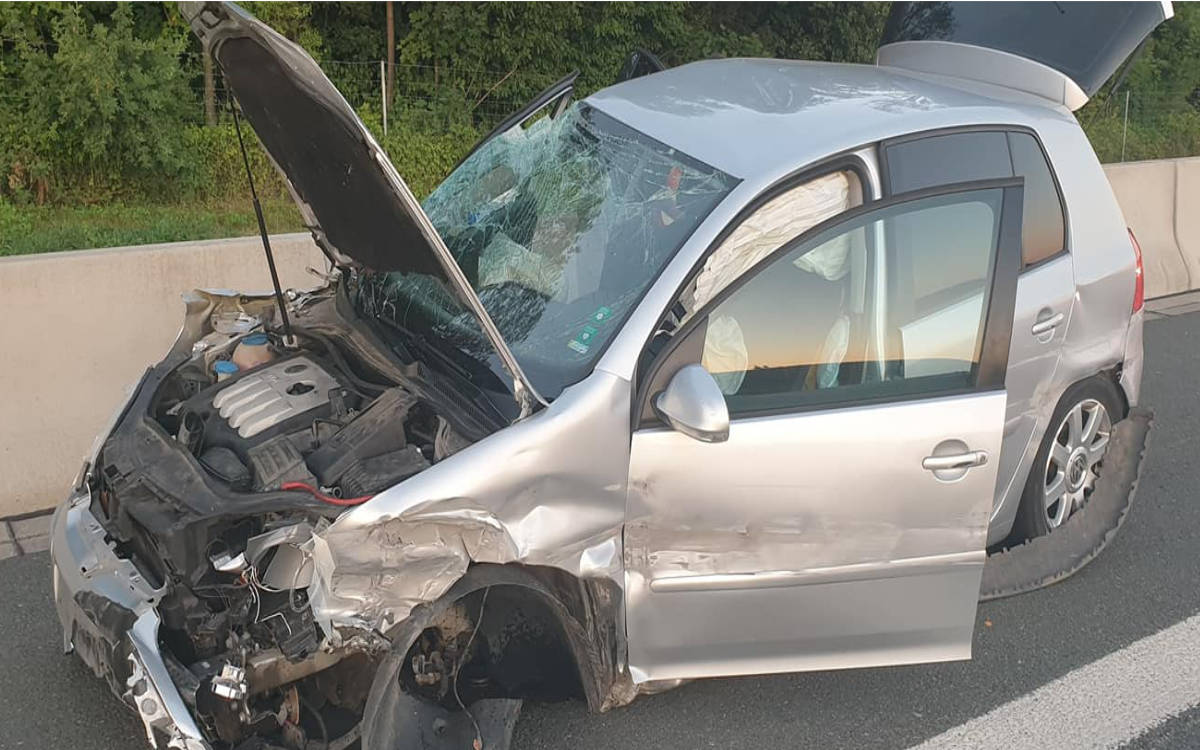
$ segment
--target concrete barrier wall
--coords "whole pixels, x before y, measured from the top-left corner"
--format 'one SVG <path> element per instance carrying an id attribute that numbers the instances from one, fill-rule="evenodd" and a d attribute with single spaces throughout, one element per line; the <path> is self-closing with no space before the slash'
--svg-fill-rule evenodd
<path id="1" fill-rule="evenodd" d="M 1133 230 L 1143 251 L 1147 297 L 1158 297 L 1200 288 L 1200 157 L 1192 158 L 1122 163 L 1105 166 L 1105 170 L 1128 224 Z"/>
<path id="2" fill-rule="evenodd" d="M 0 369 L 0 392 L 4 408 L 0 415 L 0 517 L 53 506 L 63 495 L 93 440 L 145 366 L 159 360 L 173 341 L 182 319 L 181 293 L 195 287 L 265 290 L 271 287 L 258 238 L 233 239 L 0 258 L 0 341 L 8 364 Z M 1149 298 L 1200 288 L 1200 158 L 1109 165 L 1106 170 L 1125 215 L 1143 245 L 1147 292 Z M 304 269 L 323 266 L 324 259 L 306 234 L 276 236 L 273 241 L 284 286 L 309 287 L 314 279 Z"/>
<path id="3" fill-rule="evenodd" d="M 93 440 L 147 365 L 160 360 L 176 337 L 183 318 L 182 293 L 193 288 L 228 288 L 248 291 L 272 288 L 258 237 L 0 258 L 0 343 L 6 364 L 0 370 L 0 517 L 54 506 L 65 494 Z M 284 287 L 308 288 L 317 281 L 305 267 L 324 268 L 324 257 L 306 234 L 277 235 L 272 242 Z"/>

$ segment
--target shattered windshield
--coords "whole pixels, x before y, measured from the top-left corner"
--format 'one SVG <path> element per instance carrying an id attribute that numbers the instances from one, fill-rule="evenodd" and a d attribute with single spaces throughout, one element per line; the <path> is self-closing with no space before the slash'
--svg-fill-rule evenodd
<path id="1" fill-rule="evenodd" d="M 457 168 L 422 204 L 534 387 L 546 398 L 555 398 L 564 387 L 583 378 L 633 306 L 683 242 L 737 182 L 733 178 L 641 134 L 585 104 L 577 103 L 555 118 L 542 117 L 527 127 L 517 126 L 486 143 Z M 442 277 L 403 271 L 362 273 L 354 296 L 361 311 L 445 353 L 475 378 L 509 380 L 480 326 Z"/>

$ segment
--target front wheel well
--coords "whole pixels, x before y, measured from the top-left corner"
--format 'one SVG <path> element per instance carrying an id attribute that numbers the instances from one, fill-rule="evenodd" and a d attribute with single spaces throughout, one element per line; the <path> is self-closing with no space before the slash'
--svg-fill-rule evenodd
<path id="1" fill-rule="evenodd" d="M 616 679 L 622 651 L 618 633 L 623 599 L 616 583 L 608 579 L 579 578 L 561 570 L 545 566 L 476 564 L 437 601 L 417 607 L 409 618 L 391 631 L 392 648 L 376 674 L 364 717 L 364 731 L 379 723 L 381 729 L 404 700 L 417 699 L 452 711 L 483 698 L 530 698 L 545 701 L 585 698 L 591 710 L 600 710 Z"/>
<path id="2" fill-rule="evenodd" d="M 517 698 L 551 701 L 585 697 L 581 676 L 563 615 L 544 593 L 528 586 L 501 583 L 474 590 L 453 602 L 423 630 L 409 648 L 398 676 L 406 691 L 450 709 L 483 698 Z"/>

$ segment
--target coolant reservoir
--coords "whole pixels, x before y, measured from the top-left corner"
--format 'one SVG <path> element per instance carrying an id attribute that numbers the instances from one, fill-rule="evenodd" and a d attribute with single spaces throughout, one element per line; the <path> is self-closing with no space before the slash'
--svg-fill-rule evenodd
<path id="1" fill-rule="evenodd" d="M 254 368 L 273 360 L 275 356 L 270 347 L 268 336 L 264 333 L 257 333 L 246 336 L 239 342 L 230 359 L 236 365 L 239 370 L 246 370 Z"/>

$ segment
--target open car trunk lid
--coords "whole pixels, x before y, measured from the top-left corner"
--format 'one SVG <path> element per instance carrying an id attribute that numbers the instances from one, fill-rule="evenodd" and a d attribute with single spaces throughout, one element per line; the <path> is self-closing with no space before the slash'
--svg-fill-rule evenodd
<path id="1" fill-rule="evenodd" d="M 195 33 L 216 60 L 243 113 L 286 182 L 316 242 L 335 263 L 386 272 L 395 271 L 428 274 L 444 282 L 474 314 L 512 378 L 516 397 L 525 412 L 544 402 L 526 378 L 512 352 L 421 206 L 390 160 L 347 102 L 307 52 L 231 2 L 182 2 L 179 7 Z"/>
<path id="2" fill-rule="evenodd" d="M 894 2 L 877 54 L 877 64 L 995 84 L 1041 96 L 1074 111 L 1084 105 L 1154 29 L 1173 14 L 1171 2 Z"/>

